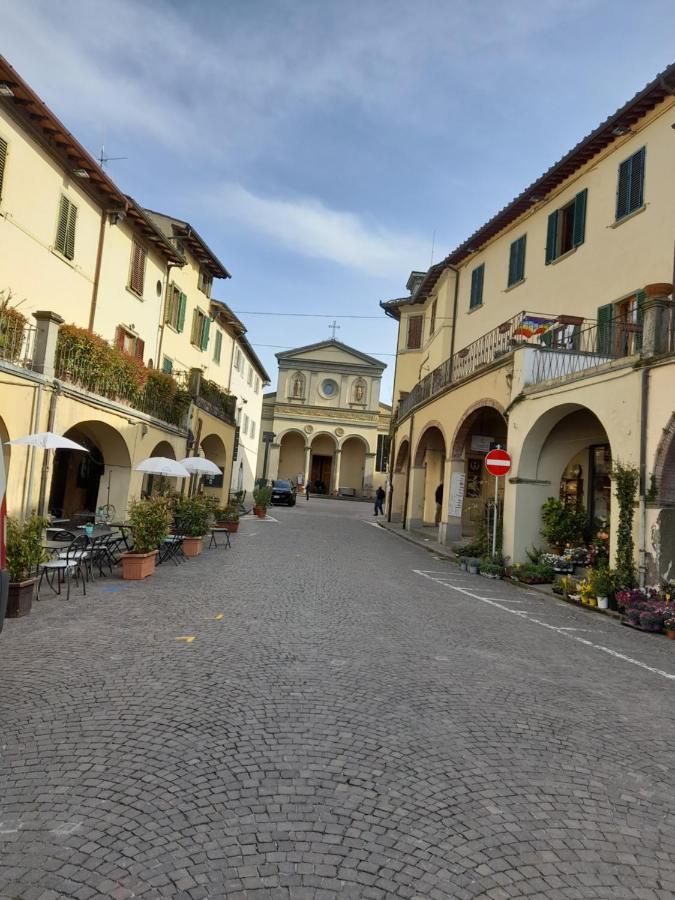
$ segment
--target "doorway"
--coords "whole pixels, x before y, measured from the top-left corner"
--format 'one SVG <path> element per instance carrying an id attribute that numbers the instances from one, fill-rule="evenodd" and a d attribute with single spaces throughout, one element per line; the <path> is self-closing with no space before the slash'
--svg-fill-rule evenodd
<path id="1" fill-rule="evenodd" d="M 315 492 L 321 494 L 327 494 L 330 492 L 331 484 L 332 466 L 333 460 L 331 456 L 317 455 L 313 453 L 310 478 Z"/>

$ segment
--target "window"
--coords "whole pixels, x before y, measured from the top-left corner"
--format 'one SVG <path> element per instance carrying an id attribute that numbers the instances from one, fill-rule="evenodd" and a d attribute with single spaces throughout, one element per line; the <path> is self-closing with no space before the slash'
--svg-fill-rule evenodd
<path id="1" fill-rule="evenodd" d="M 8 144 L 4 139 L 0 138 L 0 200 L 2 196 L 3 181 L 4 179 L 4 170 L 5 172 Z"/>
<path id="2" fill-rule="evenodd" d="M 338 394 L 339 388 L 337 382 L 334 380 L 329 378 L 324 380 L 321 385 L 321 392 L 325 398 L 330 398 L 335 396 Z"/>
<path id="3" fill-rule="evenodd" d="M 211 295 L 213 277 L 206 269 L 200 269 L 198 279 L 198 290 L 205 294 L 209 299 Z"/>
<path id="4" fill-rule="evenodd" d="M 629 158 L 620 164 L 618 174 L 616 217 L 617 221 L 639 208 L 643 205 L 644 170 L 645 148 L 643 147 Z"/>
<path id="5" fill-rule="evenodd" d="M 184 330 L 187 298 L 176 285 L 171 284 L 168 289 L 165 316 L 165 322 L 173 327 L 176 331 L 181 332 Z"/>
<path id="6" fill-rule="evenodd" d="M 615 357 L 632 355 L 640 352 L 642 335 L 644 291 L 638 291 L 633 295 L 615 303 L 606 304 L 598 308 L 597 315 L 597 348 L 600 353 Z"/>
<path id="7" fill-rule="evenodd" d="M 248 368 L 247 383 L 248 385 L 252 385 L 253 381 L 253 371 L 251 366 L 249 363 Z"/>
<path id="8" fill-rule="evenodd" d="M 256 425 L 254 420 L 250 420 L 250 436 L 251 438 L 255 438 Z"/>
<path id="9" fill-rule="evenodd" d="M 472 271 L 469 310 L 482 306 L 483 300 L 483 295 L 484 273 L 485 267 L 483 263 Z"/>
<path id="10" fill-rule="evenodd" d="M 142 298 L 144 286 L 144 280 L 147 252 L 145 248 L 135 241 L 132 244 L 128 288 Z"/>
<path id="11" fill-rule="evenodd" d="M 222 344 L 222 331 L 217 331 L 215 335 L 213 361 L 219 365 L 221 360 Z"/>
<path id="12" fill-rule="evenodd" d="M 166 374 L 171 375 L 173 371 L 173 360 L 165 356 L 164 355 L 162 363 L 162 371 Z"/>
<path id="13" fill-rule="evenodd" d="M 390 443 L 390 436 L 385 434 L 380 434 L 377 441 L 376 464 L 376 471 L 381 472 L 386 472 L 388 463 Z"/>
<path id="14" fill-rule="evenodd" d="M 235 421 L 237 425 L 238 427 L 241 421 L 242 408 L 238 407 L 236 411 L 235 417 Z"/>
<path id="15" fill-rule="evenodd" d="M 191 343 L 202 351 L 206 350 L 208 345 L 210 324 L 210 317 L 198 308 L 193 311 L 193 317 L 191 333 Z"/>
<path id="16" fill-rule="evenodd" d="M 408 318 L 408 328 L 406 349 L 419 349 L 421 344 L 423 317 L 419 315 L 415 315 Z"/>
<path id="17" fill-rule="evenodd" d="M 237 371 L 241 371 L 243 360 L 243 356 L 239 348 L 236 348 L 235 351 L 234 366 Z"/>
<path id="18" fill-rule="evenodd" d="M 435 333 L 435 329 L 437 308 L 437 300 L 435 299 L 432 304 L 430 314 L 430 329 L 429 333 L 431 337 Z"/>
<path id="19" fill-rule="evenodd" d="M 55 243 L 55 249 L 67 259 L 72 260 L 75 254 L 75 232 L 77 217 L 77 207 L 68 200 L 65 196 L 61 196 L 59 209 L 57 229 Z"/>
<path id="20" fill-rule="evenodd" d="M 249 420 L 248 414 L 244 414 L 244 421 L 242 430 L 244 434 L 247 434 L 248 430 Z"/>
<path id="21" fill-rule="evenodd" d="M 121 325 L 116 328 L 115 343 L 116 348 L 131 356 L 136 358 L 142 361 L 144 352 L 144 341 L 128 329 Z"/>
<path id="22" fill-rule="evenodd" d="M 584 189 L 569 203 L 551 214 L 548 219 L 547 238 L 545 260 L 546 264 L 549 264 L 559 257 L 584 243 L 585 237 L 585 225 L 587 198 L 587 189 Z"/>
<path id="23" fill-rule="evenodd" d="M 260 387 L 260 380 L 258 376 L 256 376 L 255 379 L 255 385 L 254 387 L 255 393 L 259 393 Z"/>
<path id="24" fill-rule="evenodd" d="M 508 278 L 508 282 L 507 286 L 510 287 L 518 283 L 524 279 L 526 242 L 526 235 L 523 235 L 513 242 L 510 247 Z"/>

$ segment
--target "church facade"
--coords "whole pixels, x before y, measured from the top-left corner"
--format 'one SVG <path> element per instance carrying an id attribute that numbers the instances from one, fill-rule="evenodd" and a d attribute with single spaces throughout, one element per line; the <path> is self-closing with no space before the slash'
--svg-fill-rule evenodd
<path id="1" fill-rule="evenodd" d="M 379 400 L 381 378 L 385 363 L 333 339 L 276 354 L 279 366 L 276 392 L 264 395 L 257 478 L 293 480 L 300 487 L 311 481 L 314 491 L 327 495 L 371 498 L 378 486 L 386 484 L 391 407 Z"/>

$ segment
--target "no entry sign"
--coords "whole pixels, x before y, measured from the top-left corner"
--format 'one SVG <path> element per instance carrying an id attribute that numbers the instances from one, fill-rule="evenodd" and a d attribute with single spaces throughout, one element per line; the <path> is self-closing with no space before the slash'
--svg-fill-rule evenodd
<path id="1" fill-rule="evenodd" d="M 510 470 L 512 461 L 509 453 L 504 450 L 498 448 L 491 451 L 485 456 L 485 464 L 488 472 L 492 475 L 497 477 L 506 475 Z"/>

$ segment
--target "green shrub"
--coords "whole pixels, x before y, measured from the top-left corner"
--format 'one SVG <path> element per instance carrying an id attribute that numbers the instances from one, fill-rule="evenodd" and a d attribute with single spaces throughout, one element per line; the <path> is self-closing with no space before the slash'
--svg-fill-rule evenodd
<path id="1" fill-rule="evenodd" d="M 253 489 L 253 497 L 255 506 L 261 508 L 266 508 L 270 505 L 272 492 L 271 486 L 259 486 Z"/>
<path id="2" fill-rule="evenodd" d="M 131 505 L 129 512 L 129 520 L 131 535 L 133 543 L 133 553 L 149 553 L 156 550 L 169 533 L 171 517 L 171 506 L 166 497 L 154 496 L 152 498 L 134 501 Z"/>
<path id="3" fill-rule="evenodd" d="M 40 563 L 44 562 L 48 557 L 42 546 L 42 532 L 49 524 L 47 519 L 33 514 L 26 522 L 22 523 L 13 518 L 8 518 L 6 525 L 6 563 L 9 576 L 11 582 L 21 582 L 35 575 Z"/>
<path id="4" fill-rule="evenodd" d="M 568 544 L 575 545 L 582 542 L 587 523 L 587 515 L 583 509 L 575 510 L 566 507 L 561 501 L 551 497 L 542 505 L 541 512 L 543 527 L 541 532 L 551 547 L 563 548 Z"/>
<path id="5" fill-rule="evenodd" d="M 175 504 L 175 519 L 177 532 L 188 537 L 201 537 L 208 532 L 212 516 L 212 505 L 205 496 L 197 495 L 190 497 L 179 497 Z"/>

